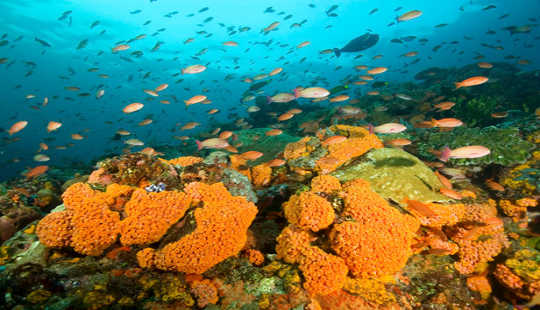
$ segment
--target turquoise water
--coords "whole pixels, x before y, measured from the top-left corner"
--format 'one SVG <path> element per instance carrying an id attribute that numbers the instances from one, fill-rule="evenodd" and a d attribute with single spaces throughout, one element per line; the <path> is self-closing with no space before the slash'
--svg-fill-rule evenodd
<path id="1" fill-rule="evenodd" d="M 329 89 L 353 81 L 359 72 L 353 66 L 387 67 L 388 71 L 375 79 L 396 83 L 413 80 L 416 73 L 430 67 L 457 67 L 478 62 L 475 57 L 483 54 L 483 61 L 516 63 L 518 59 L 528 59 L 528 64 L 518 68 L 528 71 L 538 70 L 538 50 L 540 1 L 383 1 L 281 1 L 104 1 L 52 1 L 2 0 L 0 4 L 1 37 L 0 46 L 1 105 L 0 127 L 4 129 L 0 146 L 0 162 L 3 168 L 2 179 L 20 174 L 25 168 L 43 164 L 55 167 L 92 164 L 102 156 L 121 153 L 127 146 L 123 141 L 133 137 L 143 141 L 146 145 L 130 148 L 135 151 L 145 147 L 194 145 L 199 133 L 211 131 L 221 124 L 248 117 L 247 107 L 256 102 L 242 104 L 241 100 L 251 85 L 242 81 L 282 66 L 283 73 L 262 80 L 270 82 L 256 95 L 263 96 L 289 91 L 298 86 L 321 86 Z M 345 53 L 337 59 L 333 53 L 321 54 L 322 50 L 343 47 L 349 41 L 367 32 L 377 33 L 381 38 L 375 46 L 357 53 Z M 423 14 L 418 18 L 392 25 L 402 13 L 419 9 Z M 182 75 L 181 69 L 194 64 L 204 64 L 208 69 L 200 74 Z M 357 98 L 371 90 L 370 84 L 363 86 L 350 86 L 346 93 Z M 203 93 L 212 103 L 186 106 L 183 101 Z M 42 152 L 51 158 L 43 163 L 34 161 L 40 142 L 46 143 L 50 149 Z M 132 114 L 122 114 L 123 107 L 134 102 L 144 103 L 144 109 Z M 113 53 L 111 48 L 143 34 L 147 37 L 129 43 L 130 49 Z M 24 129 L 10 136 L 7 131 L 16 121 L 29 121 Z M 146 94 L 144 89 L 153 89 L 164 83 L 170 85 L 155 98 Z M 49 121 L 62 122 L 60 129 L 48 133 L 46 127 Z M 189 122 L 197 122 L 201 125 L 191 130 L 180 131 L 180 127 Z M 504 28 L 526 26 L 528 31 L 513 34 Z M 265 34 L 262 29 L 277 21 L 281 23 L 276 29 Z M 130 137 L 120 137 L 114 133 L 121 128 L 131 132 Z M 314 105 L 306 99 L 298 99 L 300 106 Z M 184 135 L 194 138 L 184 142 L 173 137 Z M 143 119 L 152 119 L 152 124 L 145 126 L 138 125 Z M 418 56 L 409 58 L 401 55 L 417 50 Z M 236 41 L 238 46 L 223 46 L 224 41 Z M 71 134 L 81 134 L 84 140 L 73 140 Z M 218 113 L 209 116 L 208 110 L 218 108 Z M 106 91 L 100 99 L 95 97 L 99 90 Z M 67 90 L 66 87 L 78 87 L 78 91 Z M 324 107 L 332 104 L 327 101 L 319 104 Z M 309 45 L 297 48 L 305 40 Z M 168 100 L 171 104 L 162 104 L 159 100 Z M 46 96 L 49 104 L 42 105 Z M 183 43 L 192 37 L 194 42 Z"/>

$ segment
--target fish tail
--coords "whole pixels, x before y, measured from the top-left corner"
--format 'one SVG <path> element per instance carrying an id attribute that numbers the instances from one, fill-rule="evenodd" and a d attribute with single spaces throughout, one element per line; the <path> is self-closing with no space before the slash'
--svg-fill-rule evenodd
<path id="1" fill-rule="evenodd" d="M 368 127 L 369 133 L 372 134 L 374 133 L 374 126 L 370 123 L 369 122 Z"/>
<path id="2" fill-rule="evenodd" d="M 295 88 L 291 91 L 293 91 L 295 98 L 299 98 L 300 96 L 300 91 L 296 88 Z"/>
<path id="3" fill-rule="evenodd" d="M 182 68 L 181 71 L 182 75 L 183 74 L 185 73 L 185 69 Z"/>
<path id="4" fill-rule="evenodd" d="M 199 151 L 203 148 L 202 143 L 198 140 L 195 141 L 197 146 L 197 150 Z"/>
<path id="5" fill-rule="evenodd" d="M 451 151 L 449 147 L 447 146 L 445 146 L 441 151 L 441 155 L 439 157 L 440 160 L 444 162 L 447 162 L 450 156 Z"/>
<path id="6" fill-rule="evenodd" d="M 336 56 L 336 57 L 340 57 L 341 53 L 340 49 L 336 48 L 333 49 L 333 50 Z"/>
<path id="7" fill-rule="evenodd" d="M 267 101 L 267 105 L 268 104 L 272 103 L 272 100 L 270 96 L 266 96 Z"/>
<path id="8" fill-rule="evenodd" d="M 459 82 L 455 82 L 455 84 L 456 88 L 454 89 L 458 89 L 462 87 L 462 84 Z"/>

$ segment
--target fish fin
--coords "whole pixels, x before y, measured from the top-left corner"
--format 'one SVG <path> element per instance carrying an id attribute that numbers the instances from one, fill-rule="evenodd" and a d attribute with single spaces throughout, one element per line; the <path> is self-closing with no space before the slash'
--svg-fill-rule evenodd
<path id="1" fill-rule="evenodd" d="M 430 122 L 431 122 L 432 126 L 433 127 L 437 127 L 438 125 L 437 120 L 433 118 L 432 118 Z"/>
<path id="2" fill-rule="evenodd" d="M 455 89 L 458 89 L 462 87 L 461 83 L 457 82 L 454 83 L 456 87 Z"/>
<path id="3" fill-rule="evenodd" d="M 441 155 L 439 157 L 440 160 L 444 162 L 447 162 L 450 156 L 451 151 L 449 147 L 447 146 L 445 146 L 441 151 Z"/>
<path id="4" fill-rule="evenodd" d="M 340 49 L 336 48 L 333 49 L 333 50 L 336 56 L 336 57 L 340 57 L 341 53 Z"/>
<path id="5" fill-rule="evenodd" d="M 202 143 L 198 140 L 194 141 L 196 142 L 198 151 L 200 151 L 202 148 Z"/>

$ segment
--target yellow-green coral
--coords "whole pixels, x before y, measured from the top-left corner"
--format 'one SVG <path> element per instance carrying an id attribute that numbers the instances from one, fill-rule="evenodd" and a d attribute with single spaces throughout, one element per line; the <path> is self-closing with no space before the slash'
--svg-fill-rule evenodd
<path id="1" fill-rule="evenodd" d="M 540 252 L 535 250 L 523 249 L 515 253 L 514 257 L 506 260 L 505 265 L 511 268 L 514 273 L 525 279 L 535 281 L 540 280 Z"/>

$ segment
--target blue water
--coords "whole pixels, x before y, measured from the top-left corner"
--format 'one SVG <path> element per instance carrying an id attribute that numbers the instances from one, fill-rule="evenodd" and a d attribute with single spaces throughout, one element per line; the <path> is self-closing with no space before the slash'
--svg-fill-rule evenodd
<path id="1" fill-rule="evenodd" d="M 104 154 L 120 154 L 126 145 L 112 138 L 118 129 L 126 129 L 148 146 L 183 144 L 173 137 L 214 130 L 216 122 L 230 122 L 249 115 L 239 101 L 250 85 L 242 82 L 246 79 L 282 66 L 284 71 L 263 88 L 265 95 L 288 91 L 297 86 L 315 86 L 332 87 L 340 84 L 349 75 L 357 75 L 354 65 L 381 66 L 390 68 L 384 75 L 384 81 L 402 82 L 413 80 L 414 74 L 430 66 L 450 67 L 476 63 L 475 56 L 484 55 L 483 61 L 516 63 L 517 58 L 530 60 L 530 65 L 520 67 L 527 71 L 539 69 L 540 57 L 538 47 L 540 2 L 536 0 L 504 1 L 463 1 L 453 0 L 431 1 L 242 1 L 103 0 L 71 1 L 49 0 L 1 0 L 0 5 L 1 38 L 0 58 L 7 58 L 0 66 L 1 112 L 0 125 L 4 130 L 0 144 L 1 179 L 17 176 L 26 168 L 42 164 L 59 167 L 72 165 L 76 162 L 91 163 Z M 368 31 L 379 34 L 381 39 L 374 47 L 358 53 L 344 54 L 338 59 L 332 54 L 319 54 L 321 50 L 339 47 Z M 47 142 L 51 160 L 44 164 L 32 161 L 40 142 Z M 204 64 L 209 68 L 201 74 L 173 76 L 187 65 Z M 411 10 L 422 10 L 422 17 L 390 26 L 399 15 Z M 183 100 L 202 93 L 213 102 L 208 105 L 198 104 L 186 107 Z M 131 42 L 129 50 L 112 53 L 113 46 L 145 33 L 147 38 Z M 27 119 L 28 127 L 10 137 L 6 132 L 14 122 Z M 142 90 L 152 89 L 166 82 L 170 86 L 153 100 Z M 145 103 L 143 110 L 127 115 L 121 109 L 131 102 Z M 504 27 L 530 25 L 531 32 L 511 35 Z M 62 128 L 50 133 L 45 130 L 49 121 L 63 122 Z M 190 131 L 179 131 L 180 126 L 193 121 L 202 125 Z M 275 21 L 281 22 L 277 29 L 265 35 L 260 31 Z M 415 36 L 414 40 L 401 44 L 391 43 L 391 39 Z M 136 124 L 149 116 L 153 124 L 141 127 Z M 418 57 L 406 58 L 399 55 L 418 50 Z M 238 47 L 223 46 L 223 41 L 237 41 Z M 333 4 L 338 4 L 333 17 L 326 13 Z M 355 86 L 360 94 L 370 90 L 369 86 Z M 73 133 L 84 135 L 84 140 L 71 140 Z M 295 46 L 304 41 L 311 41 L 310 45 L 299 49 Z M 215 107 L 221 111 L 211 116 L 206 111 Z M 100 88 L 106 94 L 98 100 L 95 95 Z M 81 88 L 76 92 L 66 90 L 67 85 Z M 77 49 L 80 42 L 86 39 L 86 47 Z M 144 54 L 138 58 L 131 54 L 139 50 Z M 41 106 L 45 96 L 50 100 L 47 106 Z M 35 38 L 46 41 L 51 47 L 42 45 Z M 158 100 L 170 100 L 170 105 L 161 104 Z M 242 27 L 250 27 L 249 31 L 237 32 Z M 301 105 L 310 105 L 308 100 L 300 100 Z M 301 27 L 291 28 L 293 23 L 302 23 Z M 161 42 L 159 49 L 152 51 L 157 42 Z M 183 44 L 188 38 L 194 38 L 194 42 Z M 88 72 L 89 68 L 99 68 L 98 72 Z M 26 99 L 27 94 L 34 94 L 36 98 Z M 443 45 L 436 51 L 432 51 L 436 45 Z M 64 150 L 55 148 L 59 146 L 69 146 Z M 488 48 L 486 44 L 504 49 Z M 196 56 L 204 48 L 206 53 Z M 511 54 L 515 59 L 504 59 Z M 58 20 L 67 10 L 66 17 Z"/>

